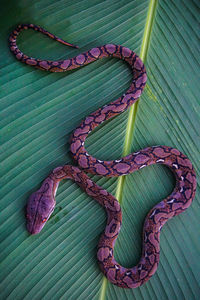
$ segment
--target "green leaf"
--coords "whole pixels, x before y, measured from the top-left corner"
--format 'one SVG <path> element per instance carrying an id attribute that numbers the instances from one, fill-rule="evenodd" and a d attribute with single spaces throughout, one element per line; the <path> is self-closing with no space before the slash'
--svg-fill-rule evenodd
<path id="1" fill-rule="evenodd" d="M 65 163 L 73 164 L 69 154 L 69 136 L 83 118 L 96 109 L 114 100 L 124 92 L 129 85 L 131 78 L 131 73 L 126 64 L 116 59 L 104 59 L 69 73 L 53 74 L 35 69 L 17 61 L 8 49 L 8 36 L 18 23 L 33 23 L 41 26 L 62 38 L 81 47 L 77 50 L 68 48 L 30 30 L 22 33 L 17 41 L 21 50 L 34 57 L 55 60 L 76 55 L 93 47 L 111 42 L 125 45 L 132 49 L 144 59 L 148 75 L 147 85 L 138 104 L 133 108 L 96 129 L 87 140 L 86 147 L 91 154 L 99 159 L 106 160 L 119 158 L 127 152 L 137 151 L 148 146 L 160 144 L 176 147 L 189 156 L 199 176 L 200 119 L 198 77 L 199 73 L 198 8 L 198 1 L 175 1 L 119 0 L 31 1 L 4 1 L 1 6 L 1 49 L 0 56 L 1 78 L 0 124 L 1 132 L 1 271 L 0 277 L 1 289 L 1 299 L 110 299 L 171 299 L 198 299 L 200 294 L 199 272 L 200 268 L 199 255 L 200 250 L 199 229 L 199 189 L 191 207 L 184 213 L 169 221 L 161 231 L 161 255 L 159 267 L 155 275 L 143 286 L 133 290 L 121 289 L 107 282 L 100 271 L 96 259 L 96 248 L 99 237 L 105 226 L 106 216 L 101 207 L 70 181 L 62 182 L 58 190 L 56 210 L 40 235 L 32 236 L 28 234 L 25 227 L 24 207 L 28 197 L 39 185 L 52 169 Z M 123 212 L 123 225 L 115 249 L 115 258 L 125 266 L 130 267 L 137 263 L 141 253 L 141 237 L 143 220 L 150 208 L 169 194 L 174 187 L 174 179 L 169 169 L 159 166 L 151 166 L 121 179 L 90 176 L 100 185 L 107 189 L 120 200 Z"/>

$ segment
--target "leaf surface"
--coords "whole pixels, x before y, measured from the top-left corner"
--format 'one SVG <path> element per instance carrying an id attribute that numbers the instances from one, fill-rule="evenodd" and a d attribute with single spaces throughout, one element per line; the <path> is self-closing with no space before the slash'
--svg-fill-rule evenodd
<path id="1" fill-rule="evenodd" d="M 34 57 L 56 60 L 76 55 L 93 47 L 111 42 L 131 48 L 138 54 L 142 53 L 145 39 L 149 39 L 150 43 L 144 55 L 148 76 L 147 86 L 134 112 L 133 124 L 127 124 L 130 110 L 107 122 L 91 133 L 86 142 L 86 147 L 89 153 L 102 160 L 116 159 L 121 157 L 125 150 L 125 141 L 129 129 L 128 146 L 130 153 L 152 145 L 162 144 L 175 147 L 184 152 L 191 160 L 199 176 L 199 155 L 200 141 L 198 75 L 199 71 L 198 10 L 198 1 L 166 1 L 126 0 L 62 1 L 43 1 L 25 2 L 21 0 L 15 2 L 3 1 L 1 16 L 1 44 L 0 63 L 2 75 L 1 80 L 0 122 L 1 130 L 1 270 L 0 278 L 2 299 L 135 299 L 198 299 L 200 294 L 199 272 L 200 268 L 199 257 L 200 248 L 199 233 L 199 189 L 191 207 L 183 214 L 173 219 L 163 227 L 161 235 L 161 256 L 158 271 L 144 286 L 133 290 L 120 289 L 106 281 L 100 271 L 96 259 L 96 248 L 99 237 L 105 226 L 106 216 L 102 208 L 70 181 L 61 182 L 56 198 L 57 205 L 53 215 L 40 235 L 30 237 L 25 228 L 24 207 L 29 196 L 53 168 L 66 163 L 73 164 L 69 152 L 69 136 L 83 118 L 98 108 L 114 100 L 123 93 L 130 84 L 131 73 L 126 64 L 116 59 L 104 59 L 69 73 L 51 74 L 35 69 L 17 61 L 9 51 L 7 41 L 10 33 L 18 23 L 33 23 L 41 26 L 62 38 L 81 47 L 77 50 L 68 48 L 30 30 L 22 33 L 18 40 L 19 47 L 26 53 Z M 166 168 L 159 166 L 151 166 L 128 176 L 121 182 L 116 177 L 111 179 L 91 176 L 97 183 L 107 189 L 114 195 L 121 189 L 120 200 L 123 212 L 123 225 L 115 249 L 116 259 L 125 266 L 130 267 L 137 263 L 140 256 L 142 227 L 145 216 L 151 207 L 168 195 L 172 190 L 175 182 L 171 172 Z M 148 18 L 152 20 L 153 27 L 145 38 L 145 27 Z M 154 12 L 150 15 L 150 9 L 155 3 Z"/>

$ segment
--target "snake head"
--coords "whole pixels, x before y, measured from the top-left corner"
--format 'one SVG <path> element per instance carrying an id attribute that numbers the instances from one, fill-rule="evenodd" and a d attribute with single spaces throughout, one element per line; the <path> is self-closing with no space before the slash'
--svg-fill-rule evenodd
<path id="1" fill-rule="evenodd" d="M 53 190 L 53 182 L 51 179 L 47 178 L 43 183 L 40 189 L 32 194 L 29 198 L 28 201 L 26 209 L 27 229 L 30 234 L 37 234 L 40 232 L 51 215 L 55 207 L 55 200 Z"/>

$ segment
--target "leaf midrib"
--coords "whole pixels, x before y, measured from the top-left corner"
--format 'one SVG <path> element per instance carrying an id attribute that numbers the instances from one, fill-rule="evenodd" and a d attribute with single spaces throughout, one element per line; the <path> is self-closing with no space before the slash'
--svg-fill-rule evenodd
<path id="1" fill-rule="evenodd" d="M 157 3 L 159 1 L 155 0 L 150 0 L 147 15 L 144 32 L 140 53 L 139 56 L 145 64 L 148 51 L 152 29 L 152 27 L 155 15 Z M 134 137 L 135 123 L 137 115 L 138 107 L 140 98 L 136 103 L 131 106 L 128 117 L 126 131 L 125 135 L 125 139 L 122 156 L 125 156 L 129 154 L 131 150 L 131 145 Z M 118 200 L 121 205 L 122 202 L 122 198 L 125 181 L 126 176 L 122 176 L 118 178 L 117 186 L 115 196 Z M 107 285 L 108 281 L 106 277 L 103 277 L 103 281 L 101 287 L 99 298 L 99 300 L 105 300 L 106 298 L 106 293 Z"/>

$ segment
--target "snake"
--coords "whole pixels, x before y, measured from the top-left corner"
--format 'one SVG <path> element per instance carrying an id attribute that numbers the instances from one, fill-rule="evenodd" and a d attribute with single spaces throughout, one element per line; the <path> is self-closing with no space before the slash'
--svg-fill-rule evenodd
<path id="1" fill-rule="evenodd" d="M 195 195 L 196 187 L 196 177 L 194 168 L 187 156 L 175 148 L 163 145 L 151 146 L 115 160 L 103 161 L 91 156 L 86 150 L 84 146 L 87 136 L 98 126 L 107 120 L 122 113 L 137 101 L 141 95 L 147 80 L 146 69 L 141 59 L 130 49 L 120 45 L 108 44 L 93 48 L 72 58 L 56 61 L 36 59 L 26 55 L 19 49 L 16 42 L 18 34 L 23 30 L 30 29 L 40 32 L 65 45 L 78 48 L 78 46 L 68 43 L 37 25 L 31 24 L 19 24 L 9 37 L 9 45 L 10 49 L 19 61 L 42 70 L 53 72 L 63 72 L 75 69 L 100 59 L 108 57 L 114 57 L 123 60 L 130 66 L 132 74 L 131 84 L 127 91 L 116 100 L 104 106 L 89 114 L 73 132 L 71 136 L 70 147 L 71 155 L 78 166 L 65 165 L 55 168 L 43 182 L 40 188 L 29 197 L 26 209 L 27 230 L 32 235 L 40 232 L 53 212 L 56 204 L 55 198 L 57 189 L 61 180 L 70 179 L 79 185 L 86 193 L 97 201 L 105 210 L 107 214 L 107 220 L 105 229 L 100 238 L 97 248 L 97 259 L 101 270 L 110 282 L 122 288 L 136 288 L 148 281 L 157 270 L 160 256 L 160 233 L 163 226 L 168 220 L 184 211 L 190 206 Z M 154 164 L 159 164 L 167 166 L 175 176 L 176 184 L 171 194 L 152 208 L 148 213 L 144 221 L 142 237 L 142 243 L 141 256 L 138 263 L 131 268 L 126 268 L 120 265 L 114 258 L 114 246 L 122 224 L 122 211 L 118 200 L 106 190 L 96 184 L 86 173 L 109 177 L 126 175 Z"/>

